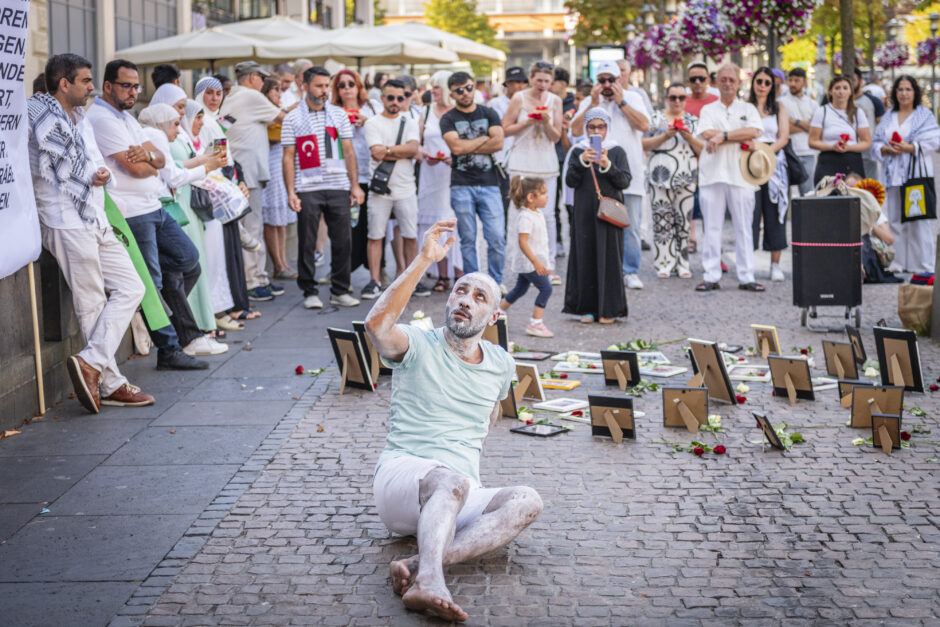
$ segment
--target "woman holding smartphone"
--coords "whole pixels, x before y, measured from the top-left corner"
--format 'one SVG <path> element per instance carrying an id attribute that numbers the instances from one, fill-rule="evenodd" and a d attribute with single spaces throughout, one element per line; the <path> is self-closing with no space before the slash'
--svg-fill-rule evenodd
<path id="1" fill-rule="evenodd" d="M 840 173 L 844 175 L 856 173 L 864 177 L 865 173 L 862 154 L 871 147 L 871 133 L 868 121 L 863 111 L 858 110 L 853 100 L 853 88 L 848 78 L 837 74 L 830 82 L 827 91 L 829 103 L 817 110 L 811 121 L 808 141 L 809 147 L 820 151 L 814 175 L 814 185 L 824 177 Z"/>

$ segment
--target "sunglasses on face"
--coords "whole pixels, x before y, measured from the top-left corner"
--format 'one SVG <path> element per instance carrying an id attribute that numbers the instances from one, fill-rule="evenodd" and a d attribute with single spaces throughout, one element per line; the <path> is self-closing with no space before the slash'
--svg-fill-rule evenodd
<path id="1" fill-rule="evenodd" d="M 616 80 L 615 78 L 611 77 L 601 77 L 597 79 L 597 83 L 600 84 L 612 84 L 617 81 Z"/>
<path id="2" fill-rule="evenodd" d="M 396 101 L 400 103 L 405 101 L 407 99 L 403 96 L 397 96 L 390 94 L 384 96 L 385 100 L 391 103 Z"/>
<path id="3" fill-rule="evenodd" d="M 120 82 L 113 83 L 113 84 L 120 87 L 125 90 L 132 91 L 139 91 L 141 86 L 138 83 Z"/>
<path id="4" fill-rule="evenodd" d="M 472 93 L 474 90 L 474 85 L 468 85 L 463 87 L 459 87 L 453 90 L 453 93 L 460 95 Z"/>
<path id="5" fill-rule="evenodd" d="M 413 92 L 410 91 L 406 91 L 405 90 L 404 95 L 406 99 L 411 97 Z"/>
<path id="6" fill-rule="evenodd" d="M 704 83 L 707 79 L 707 77 L 703 76 L 693 76 L 688 79 L 690 83 L 695 83 L 700 82 Z"/>
<path id="7" fill-rule="evenodd" d="M 543 61 L 539 61 L 534 64 L 536 68 L 543 69 L 554 69 L 554 65 L 551 63 Z"/>
<path id="8" fill-rule="evenodd" d="M 755 84 L 759 86 L 771 86 L 773 83 L 773 81 L 765 79 L 755 79 Z"/>
<path id="9" fill-rule="evenodd" d="M 687 95 L 670 95 L 669 94 L 668 99 L 673 102 L 683 102 L 687 99 Z"/>
<path id="10" fill-rule="evenodd" d="M 338 88 L 341 89 L 352 88 L 357 86 L 354 82 L 343 82 L 338 84 Z"/>

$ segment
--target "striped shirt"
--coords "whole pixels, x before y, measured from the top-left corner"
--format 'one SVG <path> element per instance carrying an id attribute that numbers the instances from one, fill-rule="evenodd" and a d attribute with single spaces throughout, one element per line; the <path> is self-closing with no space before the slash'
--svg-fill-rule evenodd
<path id="1" fill-rule="evenodd" d="M 308 123 L 317 139 L 318 150 L 322 166 L 314 176 L 302 176 L 297 150 L 294 155 L 295 193 L 328 190 L 350 190 L 350 184 L 340 143 L 342 139 L 351 140 L 353 136 L 352 127 L 346 114 L 341 108 L 326 104 L 322 110 L 308 112 Z M 303 113 L 303 107 L 297 107 L 284 118 L 281 131 L 281 142 L 283 146 L 295 147 L 295 128 L 297 124 L 297 117 Z M 332 140 L 324 127 L 329 114 L 331 127 L 335 127 L 337 138 Z M 326 138 L 331 145 L 331 154 L 328 160 L 327 143 Z"/>

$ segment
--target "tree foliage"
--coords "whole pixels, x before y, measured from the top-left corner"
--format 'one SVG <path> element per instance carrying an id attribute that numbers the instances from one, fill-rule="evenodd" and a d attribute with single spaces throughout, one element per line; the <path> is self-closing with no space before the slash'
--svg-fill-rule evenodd
<path id="1" fill-rule="evenodd" d="M 573 38 L 576 45 L 581 46 L 594 43 L 624 42 L 624 30 L 639 14 L 643 3 L 638 0 L 565 0 L 565 7 L 572 13 L 577 13 L 579 17 Z"/>
<path id="2" fill-rule="evenodd" d="M 374 25 L 378 26 L 383 24 L 387 13 L 381 4 L 381 0 L 372 0 L 374 9 Z M 355 23 L 355 16 L 356 0 L 345 0 L 345 24 L 348 25 Z M 370 0 L 362 0 L 366 2 Z"/>
<path id="3" fill-rule="evenodd" d="M 467 38 L 480 43 L 500 49 L 504 49 L 504 45 L 496 39 L 496 32 L 489 23 L 486 15 L 479 11 L 476 0 L 429 0 L 424 3 L 425 17 L 430 26 Z M 492 62 L 470 62 L 475 76 L 481 76 L 491 71 Z"/>

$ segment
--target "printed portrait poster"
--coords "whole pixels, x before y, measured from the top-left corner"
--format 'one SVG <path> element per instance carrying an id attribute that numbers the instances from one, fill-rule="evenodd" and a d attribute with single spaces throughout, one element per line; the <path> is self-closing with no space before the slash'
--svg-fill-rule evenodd
<path id="1" fill-rule="evenodd" d="M 24 83 L 29 5 L 28 0 L 0 0 L 0 68 L 0 280 L 39 258 L 41 247 L 40 227 L 34 198 L 28 158 L 28 119 L 26 111 L 26 92 Z"/>

